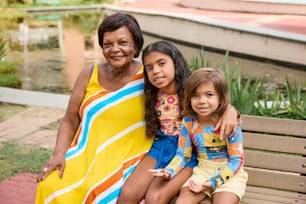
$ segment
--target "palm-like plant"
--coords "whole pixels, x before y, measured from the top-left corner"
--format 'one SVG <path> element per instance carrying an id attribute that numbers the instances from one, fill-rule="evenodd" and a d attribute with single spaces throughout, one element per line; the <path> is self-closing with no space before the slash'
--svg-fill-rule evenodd
<path id="1" fill-rule="evenodd" d="M 4 35 L 2 34 L 0 34 L 0 60 L 4 60 L 3 59 L 6 55 L 7 54 L 6 41 L 4 38 Z"/>
<path id="2" fill-rule="evenodd" d="M 263 87 L 264 80 L 259 79 L 253 79 L 249 76 L 248 79 L 243 79 L 237 63 L 231 68 L 228 65 L 228 60 L 229 52 L 227 51 L 224 58 L 224 62 L 222 68 L 225 73 L 227 80 L 231 100 L 231 104 L 243 114 L 250 115 L 254 115 L 270 117 L 304 120 L 306 119 L 306 95 L 301 82 L 293 87 L 291 86 L 287 77 L 285 82 L 286 90 L 285 95 L 278 90 L 275 90 L 273 96 L 264 96 Z M 211 67 L 212 64 L 207 60 L 204 59 L 204 53 L 202 48 L 200 54 L 200 60 L 196 57 L 192 58 L 190 68 L 193 71 L 201 67 Z"/>
<path id="3" fill-rule="evenodd" d="M 16 73 L 18 62 L 10 62 L 5 59 L 6 56 L 8 51 L 6 44 L 6 39 L 4 38 L 4 34 L 0 34 L 0 86 L 11 87 L 17 88 L 21 86 L 21 81 L 17 74 Z"/>
<path id="4" fill-rule="evenodd" d="M 285 84 L 286 90 L 286 96 L 278 90 L 276 90 L 273 96 L 273 101 L 268 101 L 267 96 L 264 100 L 263 103 L 258 102 L 256 111 L 254 114 L 262 116 L 274 117 L 283 118 L 291 118 L 301 120 L 306 120 L 306 94 L 304 93 L 303 92 L 301 83 L 296 84 L 293 88 L 286 76 Z"/>
<path id="5" fill-rule="evenodd" d="M 210 61 L 206 60 L 205 59 L 204 54 L 204 50 L 205 49 L 201 48 L 200 53 L 200 61 L 197 56 L 191 58 L 191 62 L 190 66 L 189 66 L 192 71 L 194 71 L 199 68 L 204 67 L 211 67 L 212 65 Z"/>
<path id="6" fill-rule="evenodd" d="M 255 108 L 255 104 L 259 99 L 263 89 L 262 82 L 262 80 L 256 79 L 258 80 L 254 80 L 250 77 L 244 82 L 242 78 L 240 70 L 238 68 L 238 63 L 234 64 L 234 66 L 230 69 L 228 65 L 228 58 L 229 52 L 227 51 L 224 58 L 223 69 L 225 73 L 227 80 L 229 92 L 231 100 L 231 104 L 236 108 L 243 114 L 251 114 Z"/>

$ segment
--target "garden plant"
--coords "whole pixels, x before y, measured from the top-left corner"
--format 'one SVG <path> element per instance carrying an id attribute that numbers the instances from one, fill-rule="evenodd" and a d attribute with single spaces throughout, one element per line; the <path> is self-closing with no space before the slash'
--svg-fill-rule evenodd
<path id="1" fill-rule="evenodd" d="M 266 82 L 262 79 L 253 79 L 249 75 L 247 79 L 243 79 L 238 63 L 234 63 L 233 67 L 229 67 L 228 63 L 229 51 L 226 51 L 223 64 L 221 68 L 226 74 L 232 105 L 238 109 L 242 114 L 260 116 L 291 119 L 302 120 L 306 120 L 306 97 L 305 88 L 301 82 L 296 85 L 291 85 L 287 77 L 285 77 L 285 92 L 275 89 L 272 95 L 268 95 L 264 93 L 263 84 Z M 200 58 L 196 57 L 193 57 L 189 66 L 192 71 L 204 66 L 209 67 L 213 64 L 209 60 L 205 60 L 203 48 L 200 51 Z"/>

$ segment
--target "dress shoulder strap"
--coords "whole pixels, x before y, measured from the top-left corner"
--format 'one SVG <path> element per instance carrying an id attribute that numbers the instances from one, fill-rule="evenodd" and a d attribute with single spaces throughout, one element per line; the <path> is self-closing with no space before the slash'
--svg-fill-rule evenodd
<path id="1" fill-rule="evenodd" d="M 99 84 L 98 77 L 98 64 L 93 64 L 91 68 L 91 72 L 90 74 L 88 83 L 86 89 L 86 93 L 85 98 L 86 98 L 92 95 L 93 94 L 94 94 L 98 91 L 103 90 L 103 87 Z"/>

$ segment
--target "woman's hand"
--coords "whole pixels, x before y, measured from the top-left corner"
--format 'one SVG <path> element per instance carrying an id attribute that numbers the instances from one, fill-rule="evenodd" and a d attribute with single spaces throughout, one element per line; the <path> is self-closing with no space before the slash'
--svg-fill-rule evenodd
<path id="1" fill-rule="evenodd" d="M 58 170 L 58 177 L 60 178 L 64 177 L 63 176 L 65 165 L 65 159 L 64 155 L 62 156 L 53 156 L 44 166 L 42 170 L 39 174 L 37 178 L 37 182 L 40 182 L 44 180 L 52 171 L 57 170 Z"/>
<path id="2" fill-rule="evenodd" d="M 211 183 L 208 181 L 207 181 L 204 183 L 196 183 L 192 178 L 189 183 L 189 187 L 191 191 L 195 193 L 199 193 L 203 191 L 210 190 L 212 187 Z"/>
<path id="3" fill-rule="evenodd" d="M 214 132 L 219 132 L 220 136 L 220 139 L 223 140 L 227 137 L 229 136 L 233 136 L 235 133 L 238 126 L 238 122 L 240 118 L 238 118 L 238 111 L 230 105 L 225 111 L 218 122 L 214 129 L 216 131 Z"/>
<path id="4" fill-rule="evenodd" d="M 171 173 L 166 169 L 149 169 L 149 173 L 150 171 L 153 175 L 154 176 L 161 177 L 168 180 L 171 178 Z"/>

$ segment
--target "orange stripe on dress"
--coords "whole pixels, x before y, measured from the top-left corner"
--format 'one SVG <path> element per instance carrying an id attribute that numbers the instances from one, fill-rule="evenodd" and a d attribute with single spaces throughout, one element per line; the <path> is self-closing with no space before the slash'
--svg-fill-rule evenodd
<path id="1" fill-rule="evenodd" d="M 98 98 L 99 98 L 111 92 L 108 92 L 110 91 L 104 90 L 100 92 L 100 93 L 90 97 L 83 103 L 80 109 L 80 118 L 84 117 L 83 116 L 83 112 L 84 110 L 88 105 L 89 104 L 94 101 Z M 144 76 L 143 72 L 136 74 L 130 82 L 135 81 L 139 79 L 144 78 Z"/>
<path id="2" fill-rule="evenodd" d="M 101 91 L 97 94 L 94 95 L 90 97 L 82 104 L 79 112 L 80 114 L 80 118 L 83 118 L 83 112 L 86 107 L 91 103 L 97 99 L 104 96 L 105 95 L 109 93 L 110 92 L 106 90 L 102 90 L 104 91 Z"/>
<path id="3" fill-rule="evenodd" d="M 123 172 L 125 170 L 143 158 L 146 154 L 147 153 L 144 153 L 139 156 L 135 157 L 128 161 L 123 164 L 122 168 L 121 168 L 107 180 L 104 182 L 100 184 L 94 189 L 91 191 L 87 198 L 85 203 L 88 204 L 94 203 L 93 202 L 98 195 L 102 193 L 106 190 L 111 186 L 117 182 L 122 178 Z"/>
<path id="4" fill-rule="evenodd" d="M 93 101 L 94 101 L 99 98 L 105 95 L 110 92 L 103 90 L 105 91 L 102 91 L 98 94 L 95 95 L 91 97 L 83 103 L 80 109 L 80 118 L 84 117 L 83 116 L 83 112 L 86 107 Z M 77 146 L 76 145 L 78 142 L 78 140 L 80 136 L 81 130 L 82 130 L 81 127 L 80 127 L 75 135 L 73 142 L 71 145 L 71 147 Z"/>
<path id="5" fill-rule="evenodd" d="M 137 74 L 136 74 L 133 79 L 132 81 L 138 80 L 139 79 L 144 78 L 144 73 L 142 72 Z"/>

